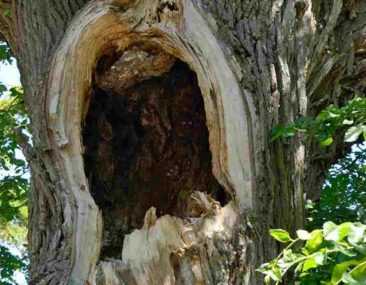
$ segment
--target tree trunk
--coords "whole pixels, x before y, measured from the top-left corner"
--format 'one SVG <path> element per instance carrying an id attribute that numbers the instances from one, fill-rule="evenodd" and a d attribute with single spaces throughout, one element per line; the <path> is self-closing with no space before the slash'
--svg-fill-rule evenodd
<path id="1" fill-rule="evenodd" d="M 300 116 L 315 115 L 330 103 L 341 104 L 351 88 L 364 91 L 363 70 L 365 51 L 366 4 L 356 0 L 221 1 L 205 0 L 1 0 L 0 8 L 12 13 L 1 13 L 0 28 L 18 61 L 25 92 L 25 99 L 32 122 L 33 146 L 23 145 L 32 172 L 32 187 L 30 199 L 29 243 L 31 284 L 263 284 L 262 278 L 255 271 L 258 265 L 275 255 L 278 249 L 268 236 L 268 229 L 280 227 L 292 231 L 303 226 L 304 219 L 304 198 L 318 196 L 327 166 L 342 152 L 342 143 L 337 143 L 330 149 L 321 149 L 310 139 L 298 135 L 292 140 L 271 142 L 271 131 L 276 125 L 290 123 Z"/>

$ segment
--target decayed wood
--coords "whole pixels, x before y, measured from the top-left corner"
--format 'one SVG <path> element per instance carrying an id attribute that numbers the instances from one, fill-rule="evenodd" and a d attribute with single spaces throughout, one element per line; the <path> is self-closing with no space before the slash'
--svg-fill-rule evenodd
<path id="1" fill-rule="evenodd" d="M 343 0 L 305 1 L 219 0 L 168 0 L 105 0 L 1 0 L 0 9 L 11 7 L 11 19 L 3 13 L 0 20 L 0 31 L 9 43 L 18 60 L 26 93 L 26 102 L 32 118 L 34 150 L 28 153 L 33 175 L 30 218 L 31 284 L 94 284 L 117 284 L 122 280 L 127 284 L 135 284 L 138 265 L 132 268 L 123 260 L 98 262 L 101 236 L 101 221 L 98 209 L 90 195 L 83 170 L 82 147 L 80 140 L 80 126 L 87 110 L 88 95 L 96 63 L 100 57 L 112 50 L 123 52 L 137 42 L 152 43 L 171 55 L 187 63 L 197 75 L 205 103 L 215 177 L 233 196 L 232 208 L 238 216 L 232 238 L 204 239 L 197 241 L 199 254 L 188 254 L 187 245 L 183 245 L 184 255 L 173 254 L 169 265 L 177 269 L 174 276 L 176 284 L 194 284 L 195 280 L 202 280 L 200 274 L 212 273 L 212 277 L 204 275 L 205 283 L 212 284 L 262 284 L 261 279 L 253 275 L 253 268 L 276 253 L 276 248 L 266 235 L 269 227 L 284 227 L 291 230 L 302 225 L 304 192 L 316 198 L 328 164 L 341 153 L 342 145 L 337 143 L 332 151 L 320 149 L 316 143 L 302 141 L 301 136 L 290 142 L 270 142 L 270 133 L 273 126 L 290 123 L 301 115 L 314 115 L 330 103 L 340 104 L 354 89 L 364 92 L 364 46 L 366 15 L 366 1 Z M 133 234 L 161 231 L 164 224 L 179 231 L 175 224 L 191 227 L 190 222 L 172 217 L 155 218 L 150 210 L 149 225 Z M 148 274 L 137 273 L 140 280 L 148 280 Z M 171 272 L 163 271 L 168 279 L 172 277 Z M 201 264 L 202 272 L 196 260 L 207 261 Z M 160 251 L 168 255 L 170 251 L 165 248 Z M 207 242 L 212 242 L 214 247 L 206 247 Z"/>
<path id="2" fill-rule="evenodd" d="M 193 213 L 187 204 L 189 195 L 196 190 L 207 193 L 224 205 L 228 199 L 226 193 L 213 176 L 211 163 L 212 157 L 209 147 L 203 100 L 200 91 L 195 74 L 184 63 L 177 61 L 171 69 L 158 77 L 151 78 L 124 90 L 124 84 L 117 80 L 120 69 L 115 69 L 118 59 L 103 76 L 104 84 L 98 79 L 92 91 L 88 114 L 83 124 L 84 161 L 86 174 L 89 182 L 89 190 L 103 214 L 104 237 L 101 258 L 120 256 L 124 235 L 133 229 L 142 227 L 144 214 L 152 206 L 156 207 L 158 216 L 169 214 L 179 217 L 200 215 L 199 208 Z M 154 75 L 158 71 L 155 65 L 143 66 L 145 75 L 149 74 L 149 69 Z M 135 64 L 125 65 L 124 70 L 130 66 L 133 72 L 140 67 Z M 107 63 L 105 57 L 97 66 Z M 131 56 L 130 49 L 127 53 Z"/>
<path id="3" fill-rule="evenodd" d="M 136 46 L 124 51 L 118 60 L 107 70 L 97 74 L 96 83 L 100 88 L 118 93 L 141 82 L 150 78 L 159 76 L 170 71 L 176 59 L 168 54 L 162 52 L 153 48 L 141 46 Z"/>
<path id="4" fill-rule="evenodd" d="M 92 2 L 74 19 L 58 49 L 52 65 L 47 92 L 48 127 L 50 131 L 52 144 L 56 146 L 55 151 L 64 187 L 71 190 L 69 203 L 71 212 L 66 215 L 74 218 L 66 221 L 74 229 L 72 237 L 69 241 L 72 248 L 72 268 L 71 281 L 79 285 L 86 280 L 94 284 L 96 260 L 98 260 L 100 244 L 100 214 L 88 190 L 88 184 L 83 167 L 81 138 L 80 130 L 92 81 L 92 76 L 97 60 L 112 48 L 121 54 L 122 62 L 129 55 L 123 51 L 136 44 L 145 43 L 155 45 L 169 54 L 189 64 L 190 68 L 196 72 L 205 105 L 210 146 L 213 157 L 213 173 L 226 190 L 233 194 L 236 213 L 232 210 L 233 218 L 253 206 L 252 195 L 254 188 L 250 129 L 251 123 L 250 105 L 238 84 L 237 77 L 212 30 L 190 1 L 177 2 L 141 1 L 134 8 L 123 13 L 116 12 L 113 5 L 99 2 Z M 151 271 L 143 276 L 141 270 L 150 266 L 163 267 L 152 255 L 150 260 L 134 258 L 128 253 L 136 245 L 129 243 L 127 236 L 122 260 L 131 270 L 131 279 L 140 280 L 137 284 L 154 280 L 156 272 Z M 149 240 L 156 239 L 161 248 L 164 240 L 158 241 L 168 229 L 169 235 L 179 236 L 184 222 L 166 215 L 155 222 L 160 225 L 155 233 L 149 233 Z M 189 284 L 184 275 L 190 266 L 206 275 L 207 268 L 197 268 L 198 264 L 189 264 L 189 258 L 178 258 L 174 261 L 177 267 L 187 266 L 181 273 L 163 272 L 160 280 L 171 280 L 167 284 L 173 284 L 175 280 L 181 279 L 182 284 Z M 220 229 L 223 238 L 217 238 L 217 242 L 226 241 L 234 250 L 235 236 L 224 229 Z M 236 279 L 245 272 L 243 268 L 229 275 L 212 277 L 212 281 L 230 278 Z M 207 264 L 214 275 L 221 270 L 229 270 L 229 266 L 220 263 L 216 266 Z M 202 230 L 195 230 L 194 235 L 201 235 L 200 247 L 207 241 L 205 235 L 213 234 L 211 229 L 206 233 Z M 245 273 L 250 277 L 254 268 L 246 268 Z M 182 226 L 175 229 L 171 225 L 174 220 Z M 171 241 L 175 252 L 178 248 L 177 241 Z M 167 259 L 172 252 L 167 244 Z M 130 83 L 122 84 L 120 88 L 126 87 Z M 228 222 L 225 217 L 220 223 Z M 143 248 L 143 239 L 139 245 Z M 150 247 L 148 242 L 144 248 Z M 130 75 L 129 80 L 135 81 Z M 208 223 L 203 219 L 202 224 Z M 89 250 L 85 251 L 86 244 Z M 169 262 L 165 259 L 160 262 Z M 171 238 L 167 236 L 166 242 Z"/>
<path id="5" fill-rule="evenodd" d="M 99 267 L 97 275 L 98 284 L 224 284 L 232 284 L 244 282 L 246 278 L 244 272 L 238 273 L 241 269 L 239 264 L 245 260 L 245 253 L 243 249 L 247 248 L 246 240 L 238 233 L 236 228 L 240 222 L 237 209 L 232 203 L 222 208 L 215 203 L 210 203 L 208 211 L 200 218 L 189 221 L 169 216 L 165 216 L 156 220 L 153 209 L 148 211 L 143 229 L 135 231 L 127 237 L 123 251 L 122 260 L 102 262 Z M 200 199 L 207 200 L 202 193 L 198 193 Z M 206 202 L 200 201 L 202 206 Z"/>
<path id="6" fill-rule="evenodd" d="M 169 216 L 162 217 L 153 223 L 145 224 L 143 229 L 135 231 L 126 237 L 122 255 L 122 259 L 129 269 L 137 284 L 145 285 L 150 284 L 228 284 L 232 276 L 221 271 L 229 270 L 235 263 L 235 250 L 231 253 L 227 250 L 220 252 L 225 246 L 234 250 L 234 228 L 238 221 L 238 210 L 230 204 L 223 208 L 214 203 L 203 213 L 204 217 L 189 222 Z M 226 244 L 221 249 L 216 243 Z"/>

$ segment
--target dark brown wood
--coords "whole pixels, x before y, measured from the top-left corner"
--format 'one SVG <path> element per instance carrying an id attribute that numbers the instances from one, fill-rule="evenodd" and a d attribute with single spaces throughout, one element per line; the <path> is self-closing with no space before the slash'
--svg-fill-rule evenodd
<path id="1" fill-rule="evenodd" d="M 97 172 L 97 179 L 113 185 L 119 178 L 128 176 L 135 188 L 152 183 L 154 177 L 163 177 L 167 167 L 174 177 L 186 181 L 178 184 L 160 179 L 168 194 L 163 196 L 158 184 L 154 186 L 150 196 L 132 196 L 138 211 L 135 228 L 142 225 L 143 216 L 150 206 L 174 216 L 183 216 L 181 208 L 186 201 L 170 203 L 169 194 L 181 192 L 180 186 L 190 184 L 204 188 L 213 183 L 215 189 L 223 187 L 233 203 L 223 209 L 205 196 L 195 197 L 207 217 L 201 220 L 214 221 L 230 212 L 232 218 L 225 229 L 227 236 L 218 234 L 209 239 L 204 239 L 184 252 L 175 251 L 168 265 L 174 267 L 175 284 L 262 284 L 262 278 L 254 272 L 256 266 L 274 256 L 278 249 L 267 233 L 269 228 L 283 228 L 293 231 L 304 224 L 304 199 L 317 197 L 328 165 L 341 155 L 344 149 L 341 138 L 331 149 L 322 149 L 313 141 L 300 136 L 288 141 L 271 142 L 271 129 L 278 124 L 288 124 L 301 116 L 314 115 L 330 104 L 341 105 L 354 91 L 365 92 L 366 2 L 354 0 L 249 1 L 213 0 L 109 1 L 111 17 L 105 20 L 104 35 L 88 19 L 96 19 L 107 1 L 61 0 L 1 0 L 0 32 L 10 45 L 19 65 L 26 103 L 32 122 L 33 145 L 26 147 L 32 173 L 32 189 L 30 197 L 29 239 L 31 284 L 93 284 L 92 272 L 98 271 L 97 284 L 119 284 L 112 280 L 116 276 L 130 284 L 144 284 L 136 279 L 138 274 L 118 261 L 110 263 L 101 261 L 97 251 L 102 247 L 98 212 L 88 193 L 89 189 L 103 212 L 105 226 L 116 221 L 120 208 L 107 219 L 107 211 L 100 201 L 119 200 L 104 193 L 98 199 L 98 190 L 94 190 L 90 172 Z M 140 104 L 139 115 L 135 117 L 146 134 L 142 140 L 133 128 L 123 133 L 118 129 L 118 141 L 126 137 L 137 145 L 130 149 L 132 159 L 128 162 L 132 171 L 126 172 L 122 162 L 115 158 L 117 152 L 110 144 L 115 138 L 116 126 L 99 113 L 96 120 L 87 119 L 85 129 L 97 133 L 100 139 L 95 147 L 85 134 L 86 156 L 95 156 L 86 165 L 89 185 L 79 185 L 80 193 L 75 190 L 76 185 L 65 179 L 72 166 L 63 163 L 65 157 L 75 158 L 73 164 L 78 165 L 72 142 L 59 140 L 58 128 L 49 109 L 57 94 L 67 89 L 77 75 L 76 70 L 85 75 L 85 82 L 91 82 L 91 73 L 103 92 L 129 94 Z M 234 138 L 244 133 L 242 128 L 234 132 L 224 124 L 214 124 L 216 116 L 221 119 L 245 120 L 248 130 L 242 150 L 251 149 L 246 161 L 240 160 L 249 171 L 253 186 L 236 185 L 219 169 L 230 169 L 233 161 L 221 155 L 223 138 Z M 95 73 L 98 60 L 116 48 L 116 58 L 122 57 L 128 41 L 138 43 L 149 54 L 143 60 L 134 62 L 140 76 L 132 75 L 132 62 L 120 83 L 111 72 L 109 81 Z M 193 73 L 181 87 L 166 88 L 168 71 L 176 60 L 186 61 Z M 150 228 L 160 229 L 165 225 L 173 229 L 186 227 L 183 221 L 165 218 L 159 220 L 151 210 L 146 217 L 144 228 L 133 237 L 138 237 Z M 80 42 L 91 26 L 96 32 L 95 39 L 80 47 L 78 56 L 64 43 L 79 31 Z M 55 58 L 60 59 L 63 49 L 71 53 L 63 54 L 65 63 L 70 56 L 75 60 L 91 58 L 93 67 L 66 65 L 65 74 L 55 68 Z M 80 237 L 85 228 L 80 220 L 84 213 L 91 214 L 86 219 L 95 238 L 85 237 L 85 246 L 92 247 L 89 258 L 86 254 L 87 248 L 80 249 Z M 243 115 L 232 113 L 233 102 L 221 109 L 220 103 L 229 101 L 236 94 L 235 83 L 242 94 Z M 187 135 L 184 129 L 170 127 L 179 121 L 187 121 L 185 115 L 198 124 Z M 191 174 L 195 168 L 176 172 L 173 166 L 183 167 L 185 155 L 196 165 L 197 176 Z M 76 94 L 92 94 L 86 83 L 78 90 L 70 89 L 66 102 Z M 205 110 L 199 100 L 176 100 L 179 93 L 202 96 Z M 194 141 L 189 147 L 182 147 L 180 138 L 188 136 Z M 195 44 L 196 33 L 209 30 L 208 36 L 201 36 L 202 44 Z M 176 36 L 167 41 L 161 33 L 173 30 Z M 221 57 L 217 62 L 226 66 L 213 66 L 212 53 Z M 166 56 L 151 51 L 161 47 L 170 53 Z M 157 96 L 159 90 L 171 99 L 166 101 Z M 197 259 L 201 265 L 202 273 L 194 272 Z M 157 67 L 145 73 L 145 67 L 155 62 Z M 74 105 L 65 103 L 69 113 L 75 112 Z M 94 43 L 103 42 L 102 49 L 94 50 Z M 252 195 L 246 200 L 239 195 L 246 191 Z M 178 116 L 166 118 L 167 109 Z M 192 104 L 198 104 L 200 112 L 193 112 Z M 117 180 L 115 174 L 116 169 L 124 169 Z M 193 231 L 206 237 L 201 227 Z M 156 276 L 163 277 L 165 270 L 156 271 Z M 190 176 L 197 177 L 197 181 L 187 183 Z M 179 242 L 175 239 L 171 245 L 179 249 Z M 120 47 L 112 46 L 122 36 Z M 71 71 L 75 76 L 63 82 Z M 125 24 L 124 17 L 131 19 L 131 24 Z M 216 79 L 209 84 L 204 77 Z M 58 79 L 63 88 L 55 88 Z M 220 69 L 226 72 L 217 79 Z M 94 97 L 101 93 L 94 88 Z M 80 23 L 86 24 L 80 33 Z M 225 82 L 229 82 L 232 88 L 226 88 Z M 9 8 L 11 15 L 2 13 Z M 237 176 L 244 175 L 241 168 Z M 198 84 L 191 79 L 197 76 Z M 226 90 L 224 95 L 217 90 Z"/>
<path id="2" fill-rule="evenodd" d="M 120 81 L 113 79 L 111 72 L 107 75 L 110 79 L 104 77 L 100 82 L 112 82 L 118 85 L 109 84 L 97 85 L 93 91 L 88 114 L 86 118 L 83 139 L 86 148 L 84 156 L 85 164 L 90 190 L 96 202 L 103 212 L 104 234 L 101 258 L 110 257 L 119 258 L 122 252 L 124 235 L 143 226 L 145 214 L 151 207 L 157 208 L 157 216 L 169 215 L 184 218 L 201 216 L 201 212 L 193 213 L 188 204 L 188 198 L 196 191 L 211 194 L 214 199 L 221 202 L 223 206 L 228 202 L 228 197 L 213 175 L 204 107 L 202 97 L 195 74 L 183 62 L 176 62 L 170 71 L 160 76 L 146 80 L 129 88 L 121 89 Z M 119 90 L 117 94 L 114 90 Z"/>

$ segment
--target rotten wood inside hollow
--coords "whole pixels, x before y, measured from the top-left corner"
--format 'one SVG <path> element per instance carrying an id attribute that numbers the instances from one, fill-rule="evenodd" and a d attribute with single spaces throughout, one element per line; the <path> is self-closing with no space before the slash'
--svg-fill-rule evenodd
<path id="1" fill-rule="evenodd" d="M 182 218 L 199 217 L 202 213 L 200 209 L 190 202 L 191 196 L 196 191 L 210 194 L 215 200 L 224 205 L 229 201 L 228 196 L 212 174 L 211 153 L 209 148 L 208 133 L 202 96 L 195 73 L 191 71 L 186 64 L 167 55 L 156 52 L 152 54 L 145 51 L 133 49 L 122 54 L 115 53 L 101 58 L 96 71 L 93 89 L 83 131 L 85 169 L 92 195 L 102 212 L 104 226 L 101 258 L 111 257 L 120 258 L 123 245 L 124 236 L 143 226 L 145 213 L 152 207 L 156 208 L 157 216 L 170 215 Z"/>

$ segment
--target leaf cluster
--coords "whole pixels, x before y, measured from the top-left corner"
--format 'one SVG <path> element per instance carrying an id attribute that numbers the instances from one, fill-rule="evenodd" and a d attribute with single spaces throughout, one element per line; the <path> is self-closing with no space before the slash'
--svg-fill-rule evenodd
<path id="1" fill-rule="evenodd" d="M 5 86 L 0 85 L 0 184 L 0 240 L 7 241 L 19 245 L 24 241 L 26 235 L 27 205 L 27 198 L 29 186 L 27 165 L 21 154 L 17 141 L 16 130 L 27 131 L 28 127 L 28 119 L 24 109 L 23 94 L 21 88 L 12 88 L 8 90 Z M 13 278 L 15 271 L 27 272 L 26 264 L 23 258 L 14 255 L 5 247 L 0 244 L 0 285 L 11 285 L 16 283 Z"/>
<path id="2" fill-rule="evenodd" d="M 21 89 L 17 88 L 12 88 L 9 90 L 5 89 L 7 94 L 0 97 L 0 214 L 0 226 L 15 219 L 23 219 L 24 207 L 26 205 L 29 182 L 27 178 L 28 173 L 28 169 L 25 161 L 18 146 L 15 129 L 20 129 L 26 131 L 28 124 L 28 119 L 25 112 L 22 96 L 23 96 Z"/>
<path id="3" fill-rule="evenodd" d="M 7 247 L 0 245 L 0 285 L 15 285 L 17 284 L 15 280 L 14 279 L 14 273 L 17 271 L 26 271 L 26 262 L 17 256 L 12 254 Z"/>
<path id="4" fill-rule="evenodd" d="M 13 59 L 10 48 L 7 43 L 3 42 L 0 42 L 0 62 L 9 63 L 10 65 L 13 61 Z"/>
<path id="5" fill-rule="evenodd" d="M 27 133 L 29 133 L 28 126 L 28 119 L 24 107 L 22 88 L 8 88 L 0 82 L 0 242 L 0 285 L 10 285 L 17 284 L 13 277 L 16 271 L 20 271 L 27 275 L 26 257 L 20 257 L 14 254 L 5 246 L 4 241 L 17 246 L 24 243 L 26 234 L 27 206 L 26 207 L 29 184 L 29 178 L 28 167 L 21 153 L 17 140 L 16 130 Z M 12 59 L 10 50 L 6 43 L 0 42 L 0 63 L 12 63 Z"/>
<path id="6" fill-rule="evenodd" d="M 293 123 L 285 126 L 279 125 L 272 130 L 272 141 L 279 139 L 289 138 L 294 136 L 298 133 L 304 133 L 316 138 L 319 142 L 321 146 L 325 147 L 330 145 L 333 143 L 335 134 L 339 131 L 346 131 L 345 140 L 347 142 L 354 142 L 359 139 L 362 134 L 364 139 L 366 138 L 366 98 L 357 97 L 347 102 L 346 106 L 338 107 L 332 105 L 320 112 L 315 118 L 309 117 L 304 117 L 300 118 Z"/>
<path id="7" fill-rule="evenodd" d="M 320 195 L 320 200 L 316 203 L 309 201 L 307 207 L 309 214 L 307 228 L 312 229 L 319 228 L 327 221 L 332 221 L 336 223 L 342 223 L 348 221 L 366 223 L 366 144 L 360 144 L 352 146 L 352 152 L 340 160 L 334 165 L 330 169 Z"/>
<path id="8" fill-rule="evenodd" d="M 323 225 L 322 229 L 317 229 L 310 232 L 303 230 L 297 231 L 297 237 L 293 239 L 287 231 L 280 229 L 275 229 L 270 231 L 271 236 L 281 243 L 288 244 L 278 257 L 268 263 L 264 264 L 257 270 L 265 275 L 265 281 L 267 285 L 273 283 L 278 284 L 282 283 L 285 277 L 289 272 L 294 273 L 294 280 L 295 284 L 304 285 L 313 285 L 324 284 L 329 285 L 346 284 L 355 285 L 366 284 L 366 225 L 359 223 L 351 223 L 349 222 L 338 225 L 332 222 L 328 222 Z"/>

